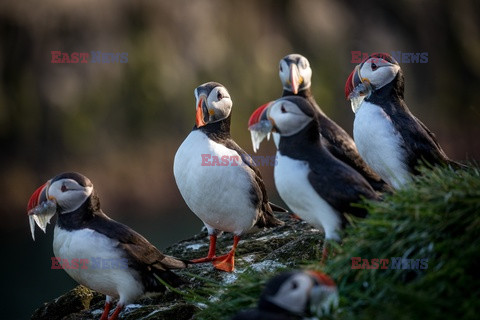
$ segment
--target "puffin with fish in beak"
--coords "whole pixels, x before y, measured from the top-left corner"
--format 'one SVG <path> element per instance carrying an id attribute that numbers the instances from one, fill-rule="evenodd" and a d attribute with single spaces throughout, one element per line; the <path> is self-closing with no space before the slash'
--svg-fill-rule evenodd
<path id="1" fill-rule="evenodd" d="M 72 267 L 63 269 L 77 282 L 91 289 L 106 295 L 106 301 L 101 320 L 115 320 L 124 307 L 148 293 L 164 292 L 168 285 L 176 287 L 184 283 L 182 279 L 169 270 L 187 268 L 187 262 L 163 254 L 142 236 L 130 228 L 108 217 L 101 209 L 99 199 L 90 180 L 81 174 L 73 172 L 68 172 L 60 174 L 46 182 L 33 193 L 28 203 L 27 209 L 33 238 L 36 223 L 45 233 L 47 224 L 54 215 L 58 215 L 54 231 L 53 250 L 56 258 L 69 261 L 88 261 L 85 268 Z M 110 262 L 108 268 L 92 264 L 94 259 L 99 259 Z M 119 300 L 112 315 L 108 318 L 114 297 Z"/>
<path id="2" fill-rule="evenodd" d="M 290 54 L 280 59 L 279 70 L 279 75 L 283 88 L 282 97 L 293 96 L 299 96 L 307 99 L 314 108 L 315 117 L 319 123 L 319 132 L 321 136 L 323 146 L 334 156 L 338 159 L 354 169 L 362 175 L 377 192 L 388 192 L 392 191 L 391 187 L 376 173 L 372 170 L 360 155 L 353 139 L 346 131 L 324 113 L 313 96 L 311 88 L 312 69 L 307 58 L 299 54 Z M 251 134 L 254 152 L 258 149 L 261 142 L 265 137 L 269 138 L 271 132 L 265 132 L 265 128 L 268 127 L 265 110 L 270 103 L 266 103 L 263 107 L 258 108 L 251 116 L 249 120 L 249 129 Z M 278 149 L 279 133 L 272 132 L 275 143 Z"/>
<path id="3" fill-rule="evenodd" d="M 348 221 L 345 214 L 349 214 L 362 218 L 367 215 L 367 210 L 355 204 L 363 199 L 374 200 L 381 200 L 379 196 L 363 176 L 351 167 L 333 156 L 323 144 L 319 134 L 319 123 L 316 117 L 314 108 L 308 100 L 299 96 L 288 96 L 279 99 L 270 104 L 260 112 L 265 112 L 268 122 L 263 125 L 271 131 L 279 134 L 279 143 L 277 153 L 277 164 L 274 169 L 274 178 L 278 193 L 292 211 L 301 218 L 315 227 L 323 229 L 325 233 L 325 239 L 341 241 L 340 232 L 346 225 Z M 326 245 L 324 245 L 322 261 L 326 260 L 327 254 Z"/>
<path id="4" fill-rule="evenodd" d="M 417 168 L 419 164 L 436 165 L 450 165 L 455 168 L 463 167 L 463 165 L 449 159 L 442 149 L 435 136 L 418 118 L 414 116 L 407 106 L 404 99 L 404 77 L 402 69 L 398 63 L 391 55 L 384 53 L 378 53 L 370 56 L 363 62 L 355 67 L 347 79 L 345 86 L 345 97 L 351 101 L 352 109 L 355 114 L 353 135 L 356 144 L 361 155 L 372 169 L 397 190 L 412 180 L 412 176 L 420 173 Z"/>

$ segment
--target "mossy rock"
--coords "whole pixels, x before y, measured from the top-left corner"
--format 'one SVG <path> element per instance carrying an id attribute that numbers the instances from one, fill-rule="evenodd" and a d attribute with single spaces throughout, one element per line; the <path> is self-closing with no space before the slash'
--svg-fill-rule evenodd
<path id="1" fill-rule="evenodd" d="M 193 265 L 186 269 L 174 271 L 189 283 L 180 289 L 178 293 L 171 291 L 138 300 L 119 314 L 121 319 L 131 320 L 135 319 L 154 320 L 172 319 L 181 320 L 192 319 L 201 308 L 194 301 L 208 299 L 210 295 L 201 290 L 213 283 L 217 286 L 234 283 L 240 274 L 251 268 L 260 272 L 272 273 L 279 269 L 283 269 L 296 266 L 299 261 L 317 259 L 322 247 L 323 233 L 314 229 L 304 222 L 293 218 L 288 214 L 278 214 L 278 218 L 286 223 L 282 226 L 244 235 L 239 244 L 236 255 L 236 270 L 232 273 L 227 273 L 214 269 L 211 263 Z M 35 311 L 31 319 L 42 320 L 60 319 L 67 320 L 82 320 L 99 319 L 105 303 L 105 296 L 90 290 L 82 286 L 79 286 L 69 292 Z M 184 259 L 192 259 L 202 257 L 208 253 L 209 239 L 205 229 L 191 238 L 175 244 L 164 250 L 165 254 Z M 234 237 L 229 233 L 218 237 L 217 248 L 217 254 L 222 254 L 230 250 Z"/>

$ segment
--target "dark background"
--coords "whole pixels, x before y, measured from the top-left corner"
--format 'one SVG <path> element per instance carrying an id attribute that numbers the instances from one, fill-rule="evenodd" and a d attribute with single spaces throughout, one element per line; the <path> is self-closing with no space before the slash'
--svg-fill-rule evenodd
<path id="1" fill-rule="evenodd" d="M 346 79 L 353 68 L 351 51 L 374 52 L 428 52 L 428 64 L 401 64 L 406 80 L 406 101 L 411 110 L 434 132 L 448 155 L 457 160 L 478 159 L 480 155 L 479 129 L 480 33 L 478 1 L 276 1 L 115 1 L 4 1 L 0 3 L 0 182 L 2 251 L 2 319 L 25 319 L 43 302 L 57 297 L 75 285 L 63 270 L 51 270 L 53 228 L 49 226 L 47 236 L 37 229 L 37 241 L 31 240 L 25 208 L 31 193 L 46 180 L 63 171 L 80 171 L 92 180 L 101 198 L 104 211 L 115 219 L 133 227 L 161 249 L 197 232 L 203 224 L 187 209 L 175 185 L 172 165 L 176 150 L 193 126 L 195 106 L 193 91 L 201 82 L 216 81 L 226 85 L 234 102 L 232 135 L 247 152 L 252 153 L 249 133 L 246 129 L 248 117 L 255 108 L 281 95 L 281 86 L 278 77 L 278 62 L 286 53 L 301 53 L 309 59 L 313 70 L 313 93 L 325 112 L 351 133 L 354 116 L 343 92 Z M 52 64 L 50 51 L 66 52 L 128 52 L 128 64 Z M 273 167 L 261 167 L 272 199 L 280 203 L 272 181 Z M 263 143 L 259 155 L 274 155 L 273 143 Z"/>

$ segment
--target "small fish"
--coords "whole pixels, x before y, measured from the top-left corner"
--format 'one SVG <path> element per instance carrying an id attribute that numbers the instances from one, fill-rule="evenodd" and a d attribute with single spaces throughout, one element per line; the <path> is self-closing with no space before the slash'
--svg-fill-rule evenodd
<path id="1" fill-rule="evenodd" d="M 250 130 L 253 148 L 254 152 L 256 152 L 259 148 L 261 142 L 267 137 L 267 141 L 268 139 L 269 141 L 271 132 L 272 126 L 271 122 L 268 120 L 263 120 L 251 126 L 248 129 Z"/>
<path id="2" fill-rule="evenodd" d="M 46 231 L 46 227 L 49 223 L 51 219 L 56 213 L 57 205 L 53 200 L 48 200 L 41 203 L 32 209 L 28 213 L 29 217 L 29 221 L 32 237 L 35 241 L 34 233 L 35 229 L 35 222 L 39 228 L 45 233 Z"/>
<path id="3" fill-rule="evenodd" d="M 354 113 L 358 110 L 361 104 L 366 97 L 366 93 L 370 90 L 369 89 L 364 83 L 361 83 L 355 87 L 351 93 L 350 92 L 349 98 L 351 102 L 351 106 Z"/>

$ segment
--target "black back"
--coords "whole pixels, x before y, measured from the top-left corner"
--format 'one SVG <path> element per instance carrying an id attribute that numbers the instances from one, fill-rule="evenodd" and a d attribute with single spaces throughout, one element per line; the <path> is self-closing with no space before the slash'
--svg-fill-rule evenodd
<path id="1" fill-rule="evenodd" d="M 309 181 L 319 196 L 329 203 L 332 207 L 342 213 L 349 213 L 359 217 L 365 217 L 367 213 L 365 209 L 352 206 L 353 203 L 358 203 L 362 198 L 378 200 L 379 198 L 371 186 L 362 175 L 352 168 L 332 155 L 322 144 L 320 137 L 318 120 L 314 117 L 312 121 L 304 128 L 299 132 L 291 136 L 285 137 L 281 136 L 279 147 L 279 152 L 283 155 L 293 159 L 304 161 L 308 163 L 310 170 L 308 177 Z M 291 101 L 298 106 L 308 115 L 306 110 L 315 108 L 304 98 L 296 96 L 284 98 Z M 346 222 L 345 217 L 342 215 L 343 222 Z"/>
<path id="2" fill-rule="evenodd" d="M 440 165 L 451 164 L 457 166 L 461 166 L 448 158 L 440 146 L 434 134 L 418 119 L 409 110 L 404 100 L 404 80 L 401 68 L 394 79 L 390 83 L 379 89 L 372 92 L 365 100 L 366 101 L 381 107 L 386 114 L 391 118 L 395 128 L 403 138 L 404 142 L 402 146 L 406 153 L 407 163 L 411 173 L 416 174 L 420 173 L 416 168 L 420 161 L 432 165 Z"/>

